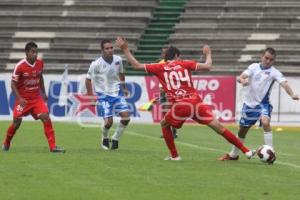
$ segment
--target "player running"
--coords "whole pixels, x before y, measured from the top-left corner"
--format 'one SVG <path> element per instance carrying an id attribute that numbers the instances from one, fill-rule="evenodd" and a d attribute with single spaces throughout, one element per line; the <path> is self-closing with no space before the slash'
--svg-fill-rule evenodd
<path id="1" fill-rule="evenodd" d="M 210 47 L 206 45 L 203 48 L 203 52 L 206 57 L 206 63 L 200 63 L 190 60 L 180 60 L 180 52 L 176 47 L 170 46 L 167 51 L 165 57 L 165 63 L 145 64 L 139 63 L 131 53 L 127 43 L 124 38 L 118 37 L 116 41 L 117 46 L 121 48 L 128 60 L 135 69 L 144 69 L 146 72 L 154 74 L 158 79 L 167 95 L 168 101 L 172 103 L 171 109 L 169 110 L 161 121 L 161 125 L 164 139 L 171 155 L 165 159 L 168 160 L 182 160 L 178 153 L 175 145 L 170 126 L 177 128 L 181 128 L 184 122 L 189 118 L 191 118 L 198 123 L 207 125 L 231 143 L 238 147 L 249 159 L 254 155 L 254 152 L 245 147 L 236 136 L 222 125 L 214 116 L 211 109 L 208 105 L 204 104 L 196 89 L 194 89 L 190 71 L 201 70 L 210 70 L 212 64 L 211 51 Z"/>

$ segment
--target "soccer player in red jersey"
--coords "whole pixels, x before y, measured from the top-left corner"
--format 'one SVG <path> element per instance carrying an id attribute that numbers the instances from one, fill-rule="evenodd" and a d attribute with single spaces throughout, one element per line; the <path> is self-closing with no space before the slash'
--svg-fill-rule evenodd
<path id="1" fill-rule="evenodd" d="M 165 57 L 165 63 L 143 64 L 139 63 L 131 53 L 127 41 L 119 36 L 116 41 L 117 46 L 121 48 L 128 60 L 135 69 L 143 69 L 147 72 L 155 75 L 158 79 L 167 95 L 168 101 L 172 103 L 171 109 L 169 110 L 161 121 L 161 125 L 164 138 L 171 155 L 165 159 L 168 160 L 182 160 L 178 153 L 175 145 L 170 126 L 177 128 L 181 128 L 184 122 L 189 118 L 191 118 L 198 123 L 207 125 L 213 129 L 217 133 L 224 137 L 229 142 L 237 147 L 245 154 L 248 159 L 252 158 L 255 153 L 244 146 L 238 138 L 230 131 L 223 126 L 214 116 L 210 107 L 203 102 L 196 89 L 194 89 L 191 77 L 191 71 L 202 70 L 210 70 L 212 64 L 211 51 L 210 47 L 206 45 L 203 48 L 203 53 L 206 57 L 206 63 L 200 63 L 190 60 L 180 60 L 180 52 L 176 47 L 170 46 L 167 51 Z"/>
<path id="2" fill-rule="evenodd" d="M 16 96 L 15 104 L 13 110 L 13 120 L 12 124 L 8 128 L 6 136 L 2 146 L 2 151 L 8 151 L 10 147 L 12 139 L 20 125 L 22 121 L 22 117 L 31 114 L 36 120 L 39 119 L 42 121 L 44 128 L 44 132 L 46 137 L 48 141 L 50 152 L 63 153 L 66 151 L 63 148 L 57 147 L 55 141 L 55 134 L 53 129 L 51 120 L 49 116 L 49 112 L 46 104 L 47 98 L 45 91 L 43 78 L 42 74 L 44 65 L 42 60 L 37 59 L 37 45 L 33 42 L 26 43 L 25 50 L 26 57 L 17 63 L 14 69 L 12 77 L 11 86 L 12 90 Z"/>

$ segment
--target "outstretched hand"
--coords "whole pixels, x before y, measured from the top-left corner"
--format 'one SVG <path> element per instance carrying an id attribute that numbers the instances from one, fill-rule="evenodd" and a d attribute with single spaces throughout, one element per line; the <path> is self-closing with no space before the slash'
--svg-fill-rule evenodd
<path id="1" fill-rule="evenodd" d="M 207 55 L 210 54 L 211 54 L 211 49 L 208 45 L 204 45 L 203 48 L 203 54 Z"/>
<path id="2" fill-rule="evenodd" d="M 121 49 L 123 50 L 128 48 L 128 44 L 125 38 L 121 37 L 117 37 L 116 41 L 115 41 L 117 46 Z"/>
<path id="3" fill-rule="evenodd" d="M 248 86 L 249 84 L 249 79 L 247 78 L 238 78 L 237 81 L 238 82 L 241 84 L 243 85 L 241 86 Z"/>
<path id="4" fill-rule="evenodd" d="M 295 95 L 292 95 L 292 99 L 295 100 L 299 100 L 299 96 L 297 94 L 293 94 Z"/>

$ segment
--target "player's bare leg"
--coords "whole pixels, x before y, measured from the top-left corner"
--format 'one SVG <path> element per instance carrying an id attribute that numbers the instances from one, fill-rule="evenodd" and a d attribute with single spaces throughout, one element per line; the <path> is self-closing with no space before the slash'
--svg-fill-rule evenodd
<path id="1" fill-rule="evenodd" d="M 12 138 L 13 138 L 16 132 L 20 126 L 22 121 L 22 118 L 13 118 L 13 122 L 12 123 L 7 130 L 6 136 L 2 146 L 2 150 L 4 151 L 8 151 L 10 147 Z"/>
<path id="2" fill-rule="evenodd" d="M 112 145 L 111 149 L 114 150 L 118 149 L 119 145 L 119 140 L 130 121 L 130 115 L 128 111 L 124 111 L 119 114 L 121 118 L 120 122 L 119 123 L 116 128 L 116 130 L 113 136 L 112 137 Z"/>
<path id="3" fill-rule="evenodd" d="M 37 117 L 42 121 L 44 128 L 44 133 L 47 139 L 49 146 L 50 152 L 59 153 L 64 153 L 65 151 L 64 149 L 56 146 L 55 135 L 51 120 L 48 113 L 42 113 Z"/>

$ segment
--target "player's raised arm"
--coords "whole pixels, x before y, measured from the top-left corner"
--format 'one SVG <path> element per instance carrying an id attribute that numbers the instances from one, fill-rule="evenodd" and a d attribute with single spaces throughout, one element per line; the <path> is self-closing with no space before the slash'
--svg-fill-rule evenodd
<path id="1" fill-rule="evenodd" d="M 123 38 L 121 37 L 117 37 L 116 41 L 116 45 L 122 50 L 125 55 L 127 59 L 133 67 L 135 69 L 144 69 L 144 64 L 139 63 L 139 61 L 134 57 L 130 51 L 130 49 L 129 49 L 127 41 Z"/>
<path id="2" fill-rule="evenodd" d="M 212 66 L 212 56 L 211 49 L 208 45 L 204 45 L 203 48 L 203 53 L 205 56 L 205 63 L 197 63 L 197 70 L 201 70 L 203 71 L 210 70 Z"/>

